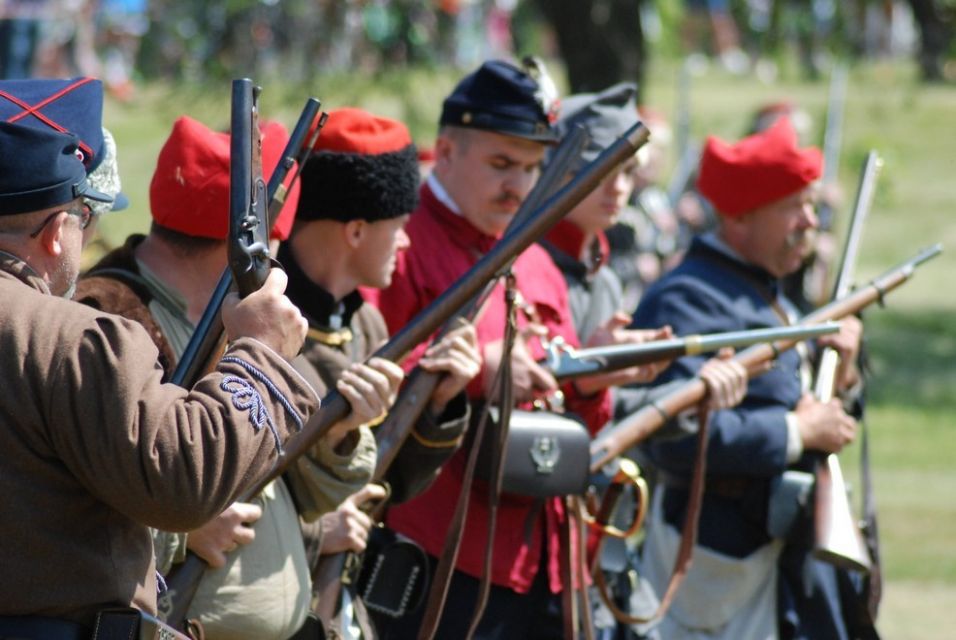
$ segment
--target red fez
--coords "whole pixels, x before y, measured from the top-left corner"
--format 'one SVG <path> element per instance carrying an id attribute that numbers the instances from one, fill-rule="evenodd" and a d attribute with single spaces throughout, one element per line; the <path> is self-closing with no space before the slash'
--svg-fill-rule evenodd
<path id="1" fill-rule="evenodd" d="M 192 236 L 225 240 L 228 230 L 230 134 L 213 131 L 201 123 L 187 116 L 182 116 L 174 124 L 172 132 L 161 150 L 150 186 L 150 206 L 154 221 L 163 227 Z M 287 130 L 279 122 L 261 121 L 263 174 L 267 181 L 278 164 L 289 137 Z M 298 201 L 299 187 L 297 183 L 290 191 L 270 236 L 282 240 L 288 238 Z"/>
<path id="2" fill-rule="evenodd" d="M 697 188 L 713 205 L 720 214 L 733 217 L 742 215 L 797 192 L 821 176 L 823 159 L 819 149 L 811 147 L 801 149 L 798 145 L 797 135 L 788 117 L 782 117 L 768 129 L 745 138 L 735 144 L 729 144 L 713 136 L 708 138 L 701 159 Z"/>
<path id="3" fill-rule="evenodd" d="M 329 118 L 314 146 L 314 152 L 336 152 L 367 155 L 378 155 L 403 150 L 412 143 L 409 131 L 401 122 L 385 117 L 377 116 L 358 108 L 347 107 L 334 110 L 329 113 Z"/>
<path id="4" fill-rule="evenodd" d="M 409 213 L 417 207 L 419 175 L 417 152 L 407 127 L 399 121 L 374 115 L 358 108 L 343 108 L 329 112 L 329 117 L 301 173 L 302 192 L 296 217 L 300 220 L 332 219 L 342 222 L 359 219 L 373 221 L 398 217 Z"/>

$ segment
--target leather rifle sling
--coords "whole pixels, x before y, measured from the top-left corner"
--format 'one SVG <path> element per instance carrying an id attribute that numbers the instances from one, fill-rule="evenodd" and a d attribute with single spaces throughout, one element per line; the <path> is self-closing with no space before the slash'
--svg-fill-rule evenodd
<path id="1" fill-rule="evenodd" d="M 664 593 L 656 610 L 653 615 L 646 617 L 633 616 L 619 608 L 609 594 L 605 578 L 599 564 L 595 563 L 594 578 L 599 595 L 617 621 L 626 624 L 643 624 L 663 617 L 671 605 L 691 565 L 693 552 L 696 541 L 705 485 L 706 465 L 706 455 L 709 421 L 709 413 L 706 396 L 698 406 L 698 429 L 696 441 L 695 466 L 689 490 L 689 498 L 679 546 L 673 570 Z M 604 540 L 598 542 L 595 552 L 595 558 L 599 557 Z"/>
<path id="2" fill-rule="evenodd" d="M 868 429 L 865 417 L 860 421 L 861 431 L 861 441 L 860 464 L 863 517 L 862 527 L 865 543 L 870 554 L 872 563 L 869 573 L 865 578 L 866 582 L 865 592 L 866 600 L 866 610 L 871 623 L 875 623 L 882 595 L 882 575 L 880 559 L 879 534 L 870 462 Z"/>
<path id="3" fill-rule="evenodd" d="M 574 587 L 573 564 L 573 552 L 570 515 L 567 501 L 562 499 L 565 510 L 565 517 L 563 522 L 559 523 L 559 537 L 561 549 L 559 551 L 561 581 L 563 586 L 561 597 L 562 605 L 562 612 L 563 634 L 565 640 L 574 640 L 580 623 Z"/>
<path id="4" fill-rule="evenodd" d="M 465 519 L 467 514 L 479 451 L 490 416 L 491 402 L 485 405 L 475 430 L 473 442 L 462 477 L 462 488 L 453 516 L 446 534 L 446 538 L 430 588 L 426 605 L 426 609 L 418 635 L 418 640 L 432 640 L 437 630 L 448 592 L 460 548 Z M 504 373 L 508 373 L 508 382 L 510 387 L 510 347 L 507 339 L 510 325 L 511 310 L 509 308 L 505 340 L 502 357 L 502 364 L 499 368 L 493 387 L 495 389 L 501 388 Z M 479 608 L 483 608 L 481 593 L 479 595 Z M 492 539 L 489 539 L 488 549 L 493 548 Z"/>
<path id="5" fill-rule="evenodd" d="M 593 626 L 590 603 L 587 593 L 587 575 L 586 562 L 587 530 L 581 515 L 581 506 L 578 496 L 569 495 L 560 497 L 565 513 L 565 520 L 560 526 L 561 548 L 560 558 L 561 562 L 562 596 L 562 618 L 565 640 L 572 640 L 582 637 L 586 640 L 593 640 Z M 576 545 L 574 535 L 577 535 Z"/>
<path id="6" fill-rule="evenodd" d="M 580 496 L 568 496 L 567 501 L 568 518 L 574 515 L 574 520 L 577 524 L 578 542 L 577 550 L 578 554 L 577 562 L 573 565 L 577 570 L 578 588 L 577 593 L 581 600 L 581 625 L 584 630 L 584 640 L 594 640 L 594 623 L 591 617 L 591 602 L 588 597 L 587 564 L 587 548 L 588 544 L 587 527 L 584 522 L 583 512 L 584 508 Z"/>
<path id="7" fill-rule="evenodd" d="M 478 598 L 466 639 L 472 638 L 479 625 L 490 594 L 493 551 L 498 509 L 503 478 L 504 466 L 503 462 L 506 454 L 508 430 L 514 402 L 510 353 L 511 354 L 517 334 L 516 300 L 517 296 L 516 282 L 513 273 L 509 272 L 505 277 L 506 323 L 502 357 L 499 378 L 499 419 L 491 432 L 498 436 L 495 445 L 496 455 L 492 456 L 491 480 L 488 491 L 489 508 L 488 525 L 488 543 L 485 548 L 484 562 Z"/>

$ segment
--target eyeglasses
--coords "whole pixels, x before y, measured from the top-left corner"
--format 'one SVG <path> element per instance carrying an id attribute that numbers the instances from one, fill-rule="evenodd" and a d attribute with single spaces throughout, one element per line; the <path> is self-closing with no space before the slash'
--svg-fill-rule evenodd
<path id="1" fill-rule="evenodd" d="M 62 212 L 65 212 L 70 215 L 76 216 L 80 218 L 80 229 L 85 230 L 91 223 L 94 215 L 91 209 L 86 205 L 82 205 L 69 209 L 59 210 L 50 214 L 35 231 L 33 231 L 28 237 L 35 239 L 43 230 L 51 220 Z"/>

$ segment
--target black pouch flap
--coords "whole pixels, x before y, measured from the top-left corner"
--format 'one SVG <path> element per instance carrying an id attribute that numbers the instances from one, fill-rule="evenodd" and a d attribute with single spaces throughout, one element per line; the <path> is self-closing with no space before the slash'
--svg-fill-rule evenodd
<path id="1" fill-rule="evenodd" d="M 385 527 L 372 527 L 357 584 L 357 590 L 369 610 L 393 618 L 399 618 L 418 609 L 424 600 L 428 584 L 428 559 L 423 548 L 411 539 Z"/>
<path id="2" fill-rule="evenodd" d="M 507 493 L 539 498 L 546 497 L 583 494 L 588 484 L 590 457 L 590 435 L 585 426 L 579 422 L 563 415 L 542 411 L 527 411 L 514 409 L 511 414 L 504 464 L 502 490 Z M 480 453 L 475 474 L 487 482 L 490 474 L 493 445 L 486 435 Z M 489 419 L 496 420 L 499 414 L 497 407 L 491 407 Z M 482 412 L 474 409 L 473 416 Z M 486 434 L 496 431 L 488 428 Z"/>

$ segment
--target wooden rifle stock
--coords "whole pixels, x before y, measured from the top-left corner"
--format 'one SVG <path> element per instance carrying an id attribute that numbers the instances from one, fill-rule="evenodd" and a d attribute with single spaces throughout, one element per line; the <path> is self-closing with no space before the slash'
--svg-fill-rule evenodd
<path id="1" fill-rule="evenodd" d="M 698 376 L 682 384 L 670 393 L 638 411 L 598 437 L 592 444 L 591 471 L 596 473 L 630 448 L 651 436 L 670 419 L 701 401 L 707 393 L 706 385 Z M 918 266 L 940 253 L 941 247 L 938 243 L 879 276 L 866 286 L 828 304 L 803 318 L 800 324 L 809 324 L 835 320 L 854 314 L 875 302 L 882 302 L 885 295 L 900 286 L 910 278 Z M 771 344 L 760 344 L 752 346 L 736 355 L 734 359 L 744 366 L 751 377 L 761 370 L 764 363 L 774 358 L 781 352 L 794 347 L 797 340 L 784 340 Z"/>
<path id="2" fill-rule="evenodd" d="M 872 566 L 872 560 L 859 527 L 853 515 L 839 459 L 836 454 L 821 455 L 815 466 L 814 514 L 815 536 L 813 555 L 834 565 L 867 573 Z M 870 151 L 865 160 L 855 205 L 832 298 L 837 299 L 849 292 L 866 217 L 871 207 L 882 162 L 875 151 Z M 836 373 L 840 363 L 839 353 L 827 347 L 821 354 L 815 378 L 814 396 L 821 402 L 828 402 L 834 395 L 836 384 Z"/>

